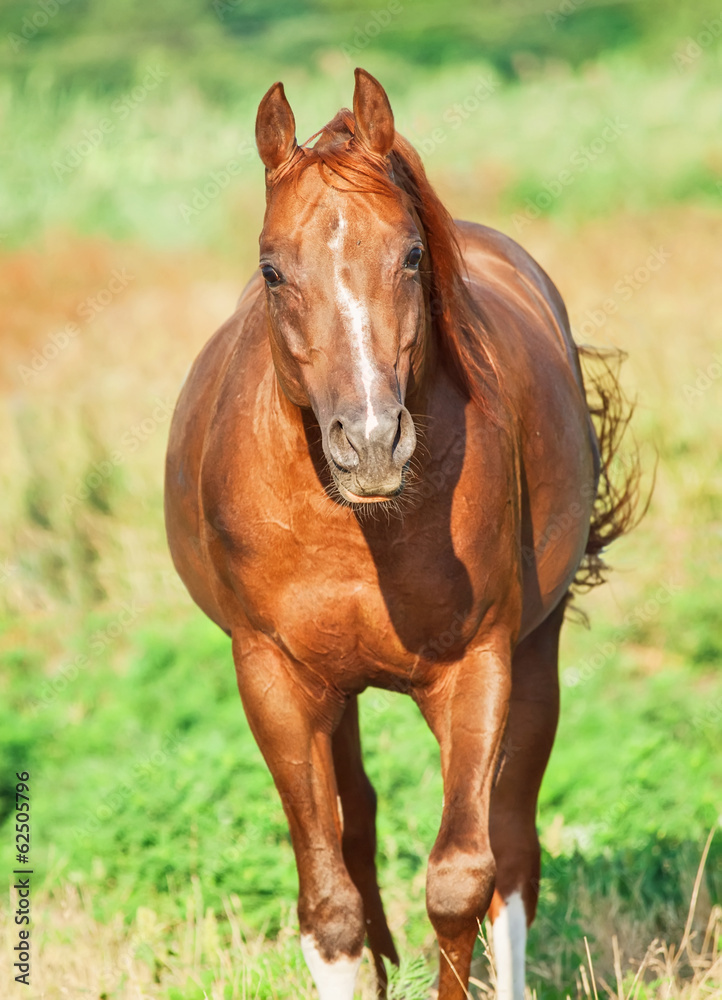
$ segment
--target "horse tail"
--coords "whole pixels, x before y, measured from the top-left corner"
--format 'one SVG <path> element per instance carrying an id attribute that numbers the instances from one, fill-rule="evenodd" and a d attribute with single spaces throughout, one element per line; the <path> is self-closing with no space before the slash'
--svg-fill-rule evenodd
<path id="1" fill-rule="evenodd" d="M 620 384 L 619 373 L 625 354 L 617 350 L 602 349 L 584 345 L 577 347 L 583 372 L 587 406 L 596 437 L 599 457 L 599 477 L 585 553 L 573 583 L 575 591 L 586 591 L 603 582 L 609 569 L 604 557 L 605 550 L 614 542 L 633 528 L 645 514 L 651 498 L 651 491 L 640 506 L 640 489 L 641 467 L 638 448 L 628 432 L 635 406 L 627 398 Z"/>

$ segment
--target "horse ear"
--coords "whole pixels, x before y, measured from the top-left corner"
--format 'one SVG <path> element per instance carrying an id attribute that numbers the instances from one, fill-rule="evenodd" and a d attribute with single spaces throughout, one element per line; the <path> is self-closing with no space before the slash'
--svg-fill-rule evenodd
<path id="1" fill-rule="evenodd" d="M 273 171 L 289 160 L 296 148 L 295 123 L 293 112 L 285 95 L 283 83 L 277 82 L 270 88 L 261 101 L 257 112 L 255 135 L 260 157 L 268 171 Z"/>
<path id="2" fill-rule="evenodd" d="M 356 136 L 371 150 L 381 156 L 387 156 L 393 145 L 395 134 L 394 118 L 386 92 L 380 83 L 372 75 L 358 67 L 355 71 L 355 88 L 353 100 L 353 108 L 356 124 Z"/>

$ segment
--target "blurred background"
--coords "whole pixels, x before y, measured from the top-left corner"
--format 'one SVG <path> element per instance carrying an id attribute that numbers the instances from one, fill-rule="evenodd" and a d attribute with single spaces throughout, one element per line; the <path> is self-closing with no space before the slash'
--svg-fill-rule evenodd
<path id="1" fill-rule="evenodd" d="M 265 191 L 253 139 L 256 104 L 273 81 L 283 79 L 303 141 L 352 100 L 353 67 L 363 65 L 386 85 L 400 131 L 416 145 L 439 192 L 454 215 L 493 225 L 520 241 L 550 273 L 566 299 L 577 341 L 627 351 L 622 380 L 637 406 L 633 424 L 648 490 L 657 460 L 656 484 L 648 516 L 611 554 L 612 582 L 578 602 L 592 625 L 567 624 L 562 653 L 562 722 L 541 796 L 539 822 L 545 862 L 539 918 L 531 934 L 529 982 L 540 998 L 593 995 L 585 939 L 601 996 L 722 996 L 719 950 L 722 831 L 717 833 L 689 908 L 705 841 L 722 814 L 722 617 L 719 569 L 722 552 L 722 129 L 722 8 L 711 2 L 560 0 L 354 3 L 337 0 L 116 0 L 3 0 L 0 10 L 0 264 L 1 333 L 0 652 L 0 857 L 12 885 L 15 771 L 31 772 L 34 911 L 32 997 L 277 998 L 313 996 L 295 936 L 296 871 L 282 809 L 241 712 L 227 639 L 191 604 L 169 561 L 162 522 L 162 468 L 170 416 L 184 374 L 203 343 L 229 314 L 256 262 Z M 425 865 L 438 825 L 442 795 L 436 744 L 409 699 L 369 690 L 361 701 L 368 770 L 378 790 L 380 877 L 404 961 L 395 996 L 427 997 L 436 956 L 424 908 Z M 0 975 L 12 986 L 15 895 L 2 892 Z M 481 941 L 473 995 L 488 996 L 490 972 Z M 691 949 L 675 957 L 686 924 Z M 366 964 L 361 987 L 371 997 Z"/>

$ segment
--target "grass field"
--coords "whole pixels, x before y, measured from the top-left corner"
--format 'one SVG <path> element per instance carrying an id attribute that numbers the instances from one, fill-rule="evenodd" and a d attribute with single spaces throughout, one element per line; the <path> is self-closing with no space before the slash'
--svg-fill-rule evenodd
<path id="1" fill-rule="evenodd" d="M 10 873 L 14 771 L 31 771 L 34 864 L 33 997 L 281 998 L 313 996 L 294 932 L 295 869 L 283 813 L 239 706 L 228 642 L 191 604 L 169 563 L 162 527 L 162 461 L 170 415 L 183 375 L 203 342 L 229 313 L 255 261 L 262 206 L 262 172 L 251 150 L 253 107 L 266 83 L 223 107 L 177 85 L 171 67 L 124 118 L 99 94 L 54 91 L 39 78 L 4 92 L 0 136 L 20 153 L 0 169 L 2 352 L 0 571 L 3 582 L 0 628 L 0 860 Z M 509 84 L 488 64 L 403 75 L 390 56 L 375 57 L 398 112 L 398 126 L 424 150 L 428 170 L 453 213 L 498 226 L 525 244 L 560 285 L 579 341 L 625 349 L 624 385 L 638 401 L 634 425 L 649 486 L 658 461 L 649 515 L 612 553 L 612 582 L 580 602 L 592 625 L 567 624 L 562 653 L 562 722 L 541 798 L 539 820 L 545 863 L 539 918 L 530 938 L 530 982 L 539 998 L 592 995 L 585 937 L 601 995 L 651 997 L 721 997 L 722 830 L 713 839 L 696 895 L 693 891 L 705 841 L 722 814 L 722 621 L 719 570 L 722 547 L 722 287 L 719 281 L 722 165 L 715 50 L 704 50 L 689 71 L 619 53 L 574 71 L 552 65 Z M 367 767 L 379 793 L 380 872 L 390 919 L 405 961 L 395 997 L 426 997 L 433 977 L 434 944 L 424 910 L 425 865 L 440 817 L 441 793 L 437 748 L 411 701 L 372 690 L 361 699 Z M 325 55 L 320 75 L 290 70 L 290 93 L 304 137 L 350 100 L 351 68 L 336 49 Z M 10 890 L 1 915 L 0 978 L 9 983 L 15 898 Z M 108 115 L 114 127 L 84 155 L 79 144 Z M 616 137 L 594 145 L 606 120 L 622 122 Z M 474 979 L 490 981 L 482 942 Z M 458 126 L 449 109 L 476 95 Z M 370 970 L 364 965 L 362 987 L 370 997 Z"/>

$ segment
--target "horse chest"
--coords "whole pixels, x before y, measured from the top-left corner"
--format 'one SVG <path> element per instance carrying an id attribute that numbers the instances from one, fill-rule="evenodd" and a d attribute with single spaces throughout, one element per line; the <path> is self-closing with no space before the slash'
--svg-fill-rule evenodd
<path id="1" fill-rule="evenodd" d="M 325 517 L 313 507 L 297 502 L 293 510 L 260 510 L 244 532 L 245 543 L 232 571 L 251 625 L 273 635 L 297 660 L 331 667 L 336 674 L 380 673 L 408 674 L 422 660 L 435 661 L 448 654 L 461 652 L 476 630 L 488 599 L 481 572 L 458 557 L 448 531 L 418 518 L 390 530 L 387 520 L 359 524 L 351 512 L 342 510 Z"/>

